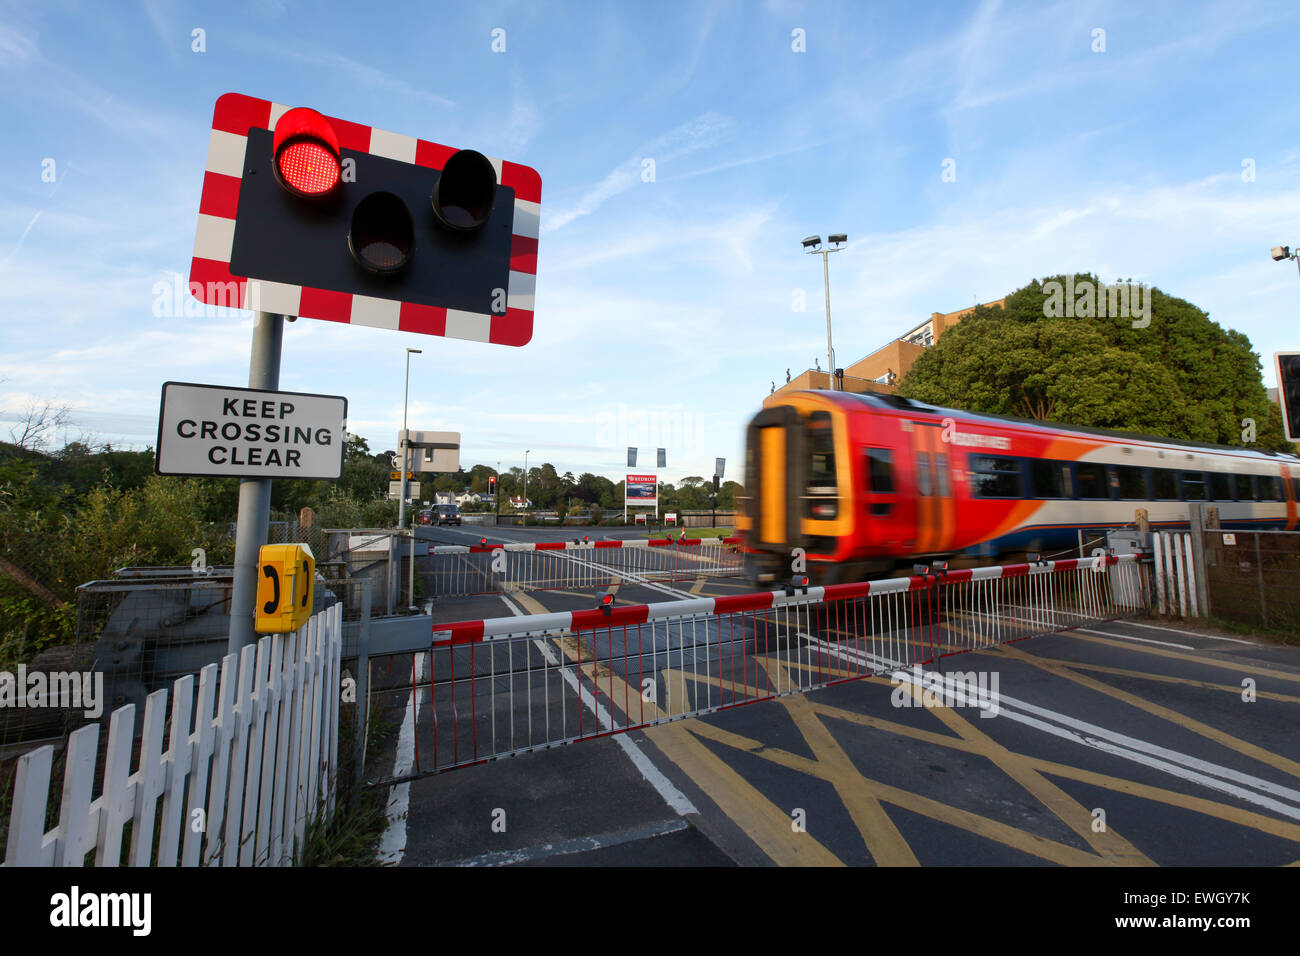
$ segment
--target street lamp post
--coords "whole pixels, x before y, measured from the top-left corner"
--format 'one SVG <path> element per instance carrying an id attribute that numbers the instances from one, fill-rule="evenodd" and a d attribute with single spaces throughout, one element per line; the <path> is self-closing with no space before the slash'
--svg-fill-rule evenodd
<path id="1" fill-rule="evenodd" d="M 400 488 L 398 529 L 405 529 L 405 507 L 407 491 L 408 451 L 409 443 L 407 439 L 407 408 L 409 397 L 409 360 L 411 354 L 423 354 L 421 349 L 407 348 L 403 419 L 403 427 L 401 439 L 402 453 L 402 467 Z"/>
<path id="2" fill-rule="evenodd" d="M 833 252 L 842 251 L 841 244 L 847 241 L 847 234 L 828 234 L 827 241 L 831 247 L 824 249 L 817 248 L 822 244 L 820 236 L 807 237 L 801 243 L 807 254 L 818 254 L 823 256 L 825 298 L 828 345 L 828 376 L 834 390 L 836 377 L 836 368 L 832 343 L 830 303 L 829 296 L 829 280 L 828 255 Z"/>
<path id="3" fill-rule="evenodd" d="M 500 507 L 499 502 L 503 490 L 502 486 L 500 465 L 501 467 L 501 461 L 497 461 L 494 503 L 496 516 L 495 525 L 499 527 Z"/>
<path id="4" fill-rule="evenodd" d="M 523 506 L 525 510 L 525 524 L 527 517 L 528 502 L 527 491 L 528 467 L 527 461 L 531 450 L 526 450 L 525 455 L 523 493 Z"/>

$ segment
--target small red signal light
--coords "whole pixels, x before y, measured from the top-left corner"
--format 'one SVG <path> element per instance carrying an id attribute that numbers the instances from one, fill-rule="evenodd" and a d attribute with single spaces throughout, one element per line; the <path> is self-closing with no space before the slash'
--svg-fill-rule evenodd
<path id="1" fill-rule="evenodd" d="M 612 605 L 615 596 L 611 593 L 606 593 L 602 595 L 601 601 L 603 605 Z"/>
<path id="2" fill-rule="evenodd" d="M 336 132 L 323 115 L 309 108 L 299 107 L 286 112 L 276 124 L 273 141 L 276 172 L 282 184 L 295 194 L 311 198 L 326 195 L 336 187 L 340 180 L 339 142 Z"/>
<path id="3" fill-rule="evenodd" d="M 486 546 L 486 538 L 484 537 L 480 539 L 480 546 Z"/>

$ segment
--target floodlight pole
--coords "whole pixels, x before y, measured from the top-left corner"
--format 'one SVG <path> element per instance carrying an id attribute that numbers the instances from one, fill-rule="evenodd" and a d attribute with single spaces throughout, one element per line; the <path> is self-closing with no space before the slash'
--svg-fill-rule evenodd
<path id="1" fill-rule="evenodd" d="M 267 542 L 272 479 L 240 479 L 237 516 L 234 567 L 231 596 L 231 621 L 227 652 L 238 654 L 242 648 L 256 642 L 255 619 L 259 553 L 261 546 Z M 279 388 L 284 316 L 260 311 L 255 315 L 248 384 L 250 388 L 272 390 Z"/>

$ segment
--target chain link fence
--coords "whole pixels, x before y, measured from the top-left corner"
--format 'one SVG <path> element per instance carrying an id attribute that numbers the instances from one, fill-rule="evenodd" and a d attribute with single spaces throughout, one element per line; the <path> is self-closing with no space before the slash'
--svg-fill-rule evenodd
<path id="1" fill-rule="evenodd" d="M 1245 531 L 1227 532 L 1215 530 L 1203 533 L 1207 582 L 1211 615 L 1221 619 L 1289 634 L 1293 640 L 1300 638 L 1300 532 L 1272 531 Z"/>

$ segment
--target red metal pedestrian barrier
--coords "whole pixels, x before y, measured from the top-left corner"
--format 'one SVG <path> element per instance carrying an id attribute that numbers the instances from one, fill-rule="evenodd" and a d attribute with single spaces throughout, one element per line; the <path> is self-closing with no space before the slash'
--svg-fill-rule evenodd
<path id="1" fill-rule="evenodd" d="M 412 659 L 410 688 L 402 697 L 402 732 L 415 757 L 391 775 L 372 775 L 372 783 L 391 782 L 848 681 L 938 663 L 940 658 L 1139 611 L 1145 607 L 1145 569 L 1133 554 L 924 574 L 866 582 L 492 619 L 435 625 L 430 643 Z"/>

